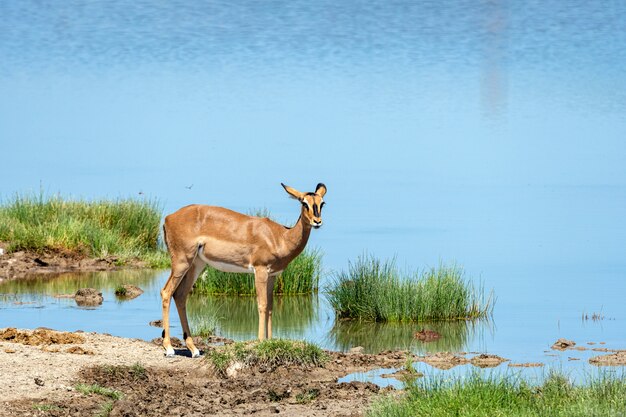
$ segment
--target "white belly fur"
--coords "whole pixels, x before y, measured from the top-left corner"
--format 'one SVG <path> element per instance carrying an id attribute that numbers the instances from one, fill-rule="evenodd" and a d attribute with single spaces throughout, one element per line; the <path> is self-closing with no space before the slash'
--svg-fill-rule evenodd
<path id="1" fill-rule="evenodd" d="M 238 265 L 231 264 L 222 262 L 208 260 L 200 251 L 198 255 L 203 261 L 212 267 L 219 270 L 224 272 L 245 273 L 254 273 L 254 269 L 251 265 L 247 268 L 242 267 Z"/>

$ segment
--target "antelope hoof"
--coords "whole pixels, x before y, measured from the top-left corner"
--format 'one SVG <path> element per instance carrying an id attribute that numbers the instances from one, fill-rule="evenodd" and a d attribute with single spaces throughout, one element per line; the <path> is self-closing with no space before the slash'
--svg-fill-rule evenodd
<path id="1" fill-rule="evenodd" d="M 166 348 L 165 357 L 170 358 L 174 357 L 175 356 L 175 352 L 173 348 L 171 346 Z"/>
<path id="2" fill-rule="evenodd" d="M 200 351 L 197 349 L 196 349 L 191 352 L 192 354 L 192 358 L 197 358 L 201 356 Z"/>

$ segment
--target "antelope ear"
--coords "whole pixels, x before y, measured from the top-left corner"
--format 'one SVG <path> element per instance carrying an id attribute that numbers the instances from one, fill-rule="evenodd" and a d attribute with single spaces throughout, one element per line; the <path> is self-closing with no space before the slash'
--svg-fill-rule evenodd
<path id="1" fill-rule="evenodd" d="M 291 197 L 296 199 L 300 201 L 302 201 L 304 194 L 305 193 L 300 192 L 293 188 L 281 183 L 281 184 L 285 190 Z"/>
<path id="2" fill-rule="evenodd" d="M 321 196 L 322 197 L 325 195 L 327 190 L 325 185 L 322 183 L 318 183 L 316 188 L 315 193 Z"/>

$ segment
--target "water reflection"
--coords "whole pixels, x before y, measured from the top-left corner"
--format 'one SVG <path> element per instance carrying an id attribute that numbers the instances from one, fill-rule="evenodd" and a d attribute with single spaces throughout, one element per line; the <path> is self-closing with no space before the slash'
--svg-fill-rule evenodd
<path id="1" fill-rule="evenodd" d="M 202 315 L 206 318 L 215 317 L 217 326 L 217 333 L 222 336 L 240 340 L 254 339 L 258 333 L 258 317 L 256 297 L 220 296 L 211 296 L 192 294 L 189 298 L 187 306 L 189 316 L 192 323 L 202 321 Z M 318 296 L 275 296 L 273 311 L 273 332 L 276 337 L 293 338 L 301 339 L 306 331 L 318 318 Z"/>
<path id="2" fill-rule="evenodd" d="M 471 341 L 476 337 L 481 338 L 485 330 L 491 328 L 491 323 L 487 321 L 478 321 L 470 322 L 466 321 L 417 324 L 418 323 L 372 323 L 353 321 L 337 321 L 328 336 L 339 349 L 346 350 L 355 346 L 363 346 L 366 352 L 373 353 L 388 349 L 396 349 L 409 350 L 420 353 L 443 351 L 460 351 L 465 350 Z M 441 335 L 440 339 L 430 342 L 421 342 L 414 337 L 414 333 L 423 329 L 435 331 Z"/>
<path id="3" fill-rule="evenodd" d="M 105 292 L 112 292 L 120 284 L 133 284 L 145 290 L 151 290 L 159 285 L 155 282 L 155 277 L 161 275 L 163 271 L 147 270 L 128 270 L 72 273 L 65 273 L 57 275 L 49 275 L 37 276 L 27 279 L 8 281 L 0 284 L 0 293 L 5 297 L 21 298 L 26 295 L 30 301 L 61 294 L 75 294 L 79 288 L 93 288 Z"/>

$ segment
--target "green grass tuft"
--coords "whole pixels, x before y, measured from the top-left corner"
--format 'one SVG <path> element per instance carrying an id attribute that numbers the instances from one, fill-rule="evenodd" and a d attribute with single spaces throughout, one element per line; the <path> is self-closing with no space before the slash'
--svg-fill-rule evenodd
<path id="1" fill-rule="evenodd" d="M 101 386 L 98 384 L 88 384 L 80 383 L 75 386 L 76 390 L 86 395 L 92 394 L 96 394 L 108 397 L 114 400 L 118 400 L 122 398 L 123 394 L 119 391 Z"/>
<path id="2" fill-rule="evenodd" d="M 339 272 L 328 288 L 328 299 L 339 317 L 357 319 L 365 321 L 387 321 L 391 322 L 471 319 L 487 317 L 491 314 L 493 305 L 491 296 L 486 299 L 482 291 L 477 291 L 470 283 L 464 279 L 462 270 L 455 266 L 441 266 L 423 272 L 402 276 L 395 265 L 394 261 L 381 261 L 371 256 L 358 257 L 356 263 L 350 263 L 348 270 Z"/>
<path id="3" fill-rule="evenodd" d="M 264 341 L 244 342 L 238 342 L 214 349 L 206 356 L 216 371 L 224 376 L 227 368 L 234 362 L 239 362 L 246 366 L 261 366 L 268 367 L 273 369 L 280 366 L 298 365 L 311 366 L 322 366 L 328 359 L 328 355 L 317 345 L 304 341 L 295 341 L 283 339 L 269 339 Z"/>
<path id="4" fill-rule="evenodd" d="M 120 284 L 121 285 L 116 286 L 115 291 L 114 290 L 115 295 L 123 297 L 124 295 L 125 297 L 127 293 L 127 289 L 124 286 Z"/>
<path id="5" fill-rule="evenodd" d="M 533 386 L 523 380 L 500 375 L 482 376 L 477 372 L 466 378 L 457 377 L 450 380 L 443 377 L 416 380 L 408 385 L 405 395 L 399 398 L 387 397 L 377 400 L 366 414 L 370 417 L 396 417 L 423 416 L 442 417 L 446 416 L 475 417 L 507 416 L 528 417 L 544 417 L 621 416 L 626 408 L 626 378 L 603 376 L 592 379 L 588 384 L 576 386 L 561 374 L 551 373 L 541 386 Z"/>
<path id="6" fill-rule="evenodd" d="M 145 261 L 150 267 L 166 267 L 169 263 L 169 259 L 159 243 L 161 215 L 161 210 L 157 202 L 150 200 L 127 199 L 90 201 L 65 199 L 59 196 L 46 196 L 41 192 L 39 195 L 16 195 L 0 205 L 0 240 L 8 243 L 8 252 L 27 250 L 39 252 L 52 251 L 77 254 L 93 258 L 114 257 L 118 258 L 116 263 L 122 265 L 134 259 Z"/>
<path id="7" fill-rule="evenodd" d="M 56 405 L 52 404 L 35 404 L 31 407 L 35 410 L 46 412 L 51 411 L 62 411 L 62 408 Z"/>

